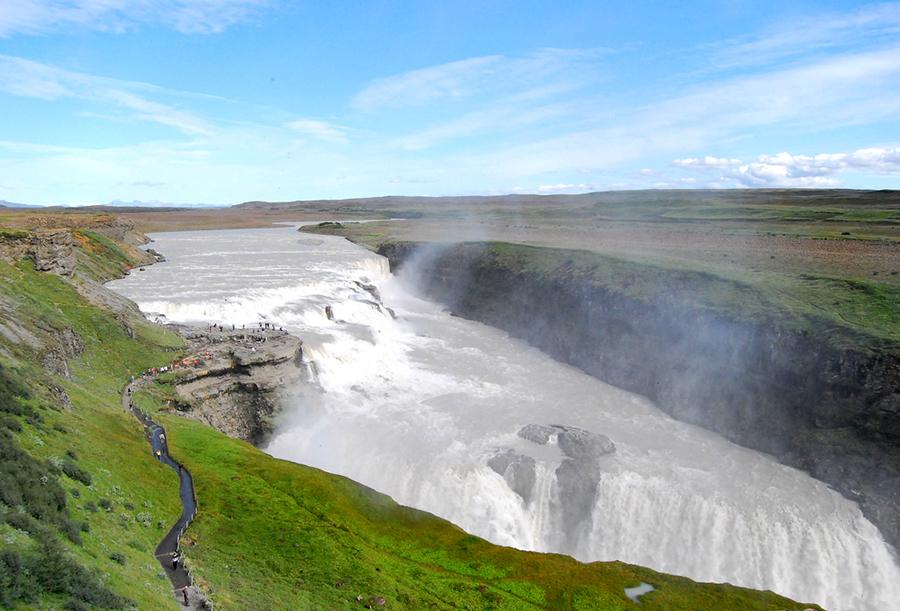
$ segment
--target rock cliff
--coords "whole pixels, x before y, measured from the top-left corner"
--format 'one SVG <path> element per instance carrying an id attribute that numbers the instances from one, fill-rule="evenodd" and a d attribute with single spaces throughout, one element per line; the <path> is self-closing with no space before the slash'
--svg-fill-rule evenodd
<path id="1" fill-rule="evenodd" d="M 258 445 L 264 442 L 273 429 L 273 418 L 277 412 L 285 386 L 293 382 L 306 379 L 306 370 L 302 361 L 302 343 L 298 338 L 278 332 L 254 332 L 250 330 L 230 332 L 201 332 L 188 330 L 184 333 L 191 343 L 192 354 L 183 361 L 189 366 L 176 370 L 176 390 L 179 398 L 178 407 L 185 415 L 206 423 L 230 436 Z M 201 367 L 190 367 L 193 362 L 203 363 Z"/>
<path id="2" fill-rule="evenodd" d="M 417 284 L 427 296 L 445 304 L 456 314 L 495 326 L 606 382 L 645 395 L 673 417 L 711 429 L 744 446 L 770 453 L 786 464 L 805 470 L 855 501 L 895 547 L 900 546 L 900 354 L 889 352 L 868 353 L 836 348 L 815 337 L 770 325 L 755 325 L 697 309 L 631 298 L 562 269 L 548 275 L 500 262 L 484 244 L 460 244 L 437 250 L 425 257 L 413 243 L 384 243 L 379 250 L 398 271 L 415 256 Z"/>
<path id="3" fill-rule="evenodd" d="M 70 276 L 74 273 L 76 264 L 75 244 L 72 233 L 67 229 L 40 229 L 29 232 L 24 231 L 11 233 L 0 237 L 0 259 L 12 262 L 26 258 L 32 259 L 36 270 L 50 272 L 65 276 Z"/>

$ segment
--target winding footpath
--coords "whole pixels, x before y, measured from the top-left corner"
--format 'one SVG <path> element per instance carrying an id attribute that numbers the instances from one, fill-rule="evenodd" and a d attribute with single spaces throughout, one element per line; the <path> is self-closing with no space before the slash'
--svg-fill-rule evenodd
<path id="1" fill-rule="evenodd" d="M 192 477 L 188 470 L 170 457 L 164 429 L 132 403 L 132 394 L 142 379 L 128 383 L 122 393 L 122 407 L 132 413 L 144 426 L 149 438 L 153 457 L 172 468 L 179 476 L 180 489 L 179 493 L 182 506 L 182 514 L 158 545 L 155 551 L 157 560 L 172 584 L 174 596 L 182 609 L 203 609 L 210 608 L 207 599 L 191 582 L 191 576 L 185 569 L 181 560 L 174 569 L 172 562 L 173 554 L 178 550 L 180 537 L 196 514 L 197 507 Z"/>

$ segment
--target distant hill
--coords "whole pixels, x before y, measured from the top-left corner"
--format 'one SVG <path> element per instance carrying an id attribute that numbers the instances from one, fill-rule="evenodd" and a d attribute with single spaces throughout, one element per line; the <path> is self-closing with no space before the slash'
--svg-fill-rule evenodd
<path id="1" fill-rule="evenodd" d="M 7 200 L 0 200 L 0 207 L 5 208 L 38 208 L 42 206 L 36 205 L 24 204 L 6 201 Z"/>
<path id="2" fill-rule="evenodd" d="M 676 190 L 641 190 L 593 192 L 580 194 L 519 194 L 476 196 L 387 196 L 330 200 L 326 199 L 286 201 L 282 202 L 250 201 L 235 205 L 235 209 L 269 211 L 339 211 L 343 212 L 364 211 L 408 211 L 433 213 L 450 209 L 503 209 L 533 206 L 558 207 L 585 206 L 653 205 L 714 204 L 728 203 L 742 205 L 776 204 L 828 206 L 867 206 L 872 205 L 900 207 L 900 190 L 804 189 L 680 189 Z"/>

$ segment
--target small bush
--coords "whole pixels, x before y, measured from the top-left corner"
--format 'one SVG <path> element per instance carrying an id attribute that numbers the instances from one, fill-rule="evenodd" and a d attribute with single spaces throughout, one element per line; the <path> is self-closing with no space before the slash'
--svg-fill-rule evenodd
<path id="1" fill-rule="evenodd" d="M 73 449 L 69 449 L 66 451 L 66 455 L 70 458 L 75 461 L 79 460 L 76 453 Z"/>
<path id="2" fill-rule="evenodd" d="M 98 502 L 99 506 L 108 512 L 111 512 L 113 508 L 113 502 L 106 498 L 101 498 Z"/>
<path id="3" fill-rule="evenodd" d="M 84 504 L 84 509 L 93 513 L 97 513 L 98 509 L 97 505 L 93 502 L 89 501 Z"/>
<path id="4" fill-rule="evenodd" d="M 73 488 L 69 490 L 71 494 L 74 498 L 79 498 L 80 496 L 80 492 L 77 488 Z"/>
<path id="5" fill-rule="evenodd" d="M 134 505 L 132 503 L 128 502 L 127 502 L 125 503 L 124 504 L 124 508 L 129 511 L 133 510 L 134 509 Z"/>
<path id="6" fill-rule="evenodd" d="M 68 539 L 72 542 L 78 545 L 82 545 L 82 540 L 80 534 L 82 530 L 80 523 L 70 520 L 65 520 L 61 526 L 61 529 Z"/>
<path id="7" fill-rule="evenodd" d="M 125 564 L 126 560 L 125 555 L 120 552 L 114 552 L 109 555 L 110 559 L 117 563 L 121 565 Z"/>
<path id="8" fill-rule="evenodd" d="M 19 420 L 13 416 L 8 414 L 0 414 L 0 428 L 4 428 L 16 432 L 22 432 L 22 426 Z"/>
<path id="9" fill-rule="evenodd" d="M 88 472 L 75 463 L 70 460 L 67 460 L 62 463 L 61 469 L 65 475 L 72 479 L 80 482 L 87 486 L 90 486 L 92 482 L 92 478 L 89 472 Z"/>

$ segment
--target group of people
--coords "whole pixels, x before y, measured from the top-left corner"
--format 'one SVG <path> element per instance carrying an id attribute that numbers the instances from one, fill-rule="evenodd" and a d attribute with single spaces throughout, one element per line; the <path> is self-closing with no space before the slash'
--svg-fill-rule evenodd
<path id="1" fill-rule="evenodd" d="M 269 331 L 277 331 L 283 334 L 288 334 L 287 330 L 282 327 L 276 327 L 274 323 L 262 321 L 255 326 L 251 324 L 250 331 L 256 333 L 261 333 Z M 228 325 L 214 322 L 207 323 L 207 332 L 216 332 L 223 333 L 228 330 Z M 240 330 L 247 330 L 247 324 L 242 324 L 239 330 L 236 324 L 232 323 L 230 326 L 232 332 Z"/>

